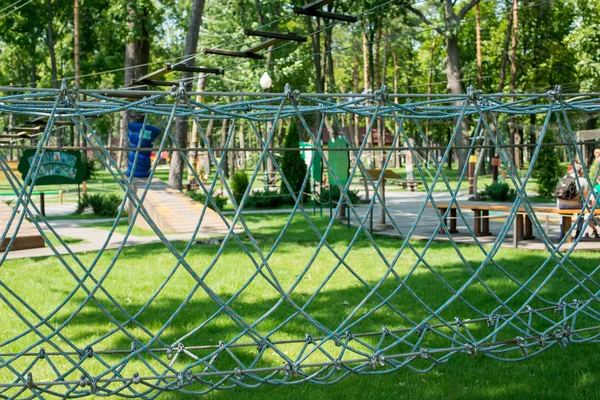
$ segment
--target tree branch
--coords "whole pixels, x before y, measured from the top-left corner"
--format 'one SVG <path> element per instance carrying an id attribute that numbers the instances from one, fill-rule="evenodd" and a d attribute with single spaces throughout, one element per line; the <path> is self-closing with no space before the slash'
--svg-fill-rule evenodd
<path id="1" fill-rule="evenodd" d="M 421 21 L 430 26 L 437 32 L 441 35 L 445 34 L 444 33 L 443 30 L 438 27 L 434 26 L 433 22 L 428 19 L 421 11 L 407 4 L 406 8 L 416 15 Z"/>
<path id="2" fill-rule="evenodd" d="M 460 21 L 464 18 L 465 14 L 477 4 L 481 1 L 479 0 L 471 0 L 470 2 L 462 7 L 458 15 L 458 20 Z"/>

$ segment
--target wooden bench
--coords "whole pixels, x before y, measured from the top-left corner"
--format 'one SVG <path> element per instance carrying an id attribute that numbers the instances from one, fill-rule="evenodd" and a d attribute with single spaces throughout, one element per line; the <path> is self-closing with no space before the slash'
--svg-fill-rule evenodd
<path id="1" fill-rule="evenodd" d="M 465 201 L 458 204 L 463 209 L 470 209 L 474 213 L 473 231 L 477 237 L 491 235 L 489 228 L 489 211 L 496 211 L 509 212 L 512 208 L 512 204 L 508 204 L 484 202 Z M 573 215 L 580 214 L 581 209 L 562 209 L 541 205 L 540 206 L 532 205 L 533 212 L 538 213 L 558 214 L 561 218 L 561 236 L 565 236 L 571 227 Z M 534 239 L 533 230 L 533 224 L 525 208 L 521 206 L 518 210 L 518 214 L 515 223 L 515 232 L 514 239 L 516 248 L 519 240 L 525 240 Z M 450 219 L 449 223 L 445 218 L 444 222 L 448 228 L 449 233 L 458 233 L 457 226 L 457 206 L 453 203 L 436 201 L 436 204 L 443 216 L 449 208 Z M 593 215 L 600 216 L 600 209 L 596 209 Z M 429 203 L 427 207 L 432 208 L 433 206 Z M 569 236 L 566 241 L 572 241 Z"/>

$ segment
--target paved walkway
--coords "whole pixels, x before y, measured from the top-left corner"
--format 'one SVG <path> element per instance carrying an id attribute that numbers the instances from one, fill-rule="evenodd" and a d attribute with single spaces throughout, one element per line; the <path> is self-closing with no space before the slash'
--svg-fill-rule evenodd
<path id="1" fill-rule="evenodd" d="M 109 234 L 108 230 L 95 228 L 81 225 L 115 221 L 112 219 L 92 219 L 88 220 L 60 220 L 50 221 L 51 225 L 58 235 L 62 237 L 67 237 L 81 240 L 81 243 L 67 245 L 73 253 L 96 252 L 103 248 L 105 242 Z M 12 251 L 8 254 L 7 259 L 31 258 L 40 257 L 51 256 L 55 254 L 51 248 L 47 246 L 46 247 L 33 249 Z M 125 245 L 127 247 L 157 243 L 162 241 L 156 236 L 140 236 L 130 235 Z M 104 249 L 115 249 L 120 247 L 124 239 L 124 235 L 120 233 L 114 232 L 108 244 Z M 176 233 L 165 235 L 169 241 L 183 241 L 190 242 L 193 233 Z M 200 232 L 195 238 L 196 241 L 202 242 L 213 238 L 218 239 L 223 234 L 206 233 Z M 61 246 L 55 246 L 56 251 L 62 255 L 68 254 L 67 249 Z"/>
<path id="2" fill-rule="evenodd" d="M 386 206 L 399 230 L 405 236 L 411 228 L 426 198 L 426 194 L 422 192 L 391 192 L 386 194 Z M 428 240 L 439 227 L 439 219 L 433 208 L 426 208 L 414 231 L 412 238 L 418 240 Z M 466 224 L 458 214 L 457 225 L 459 233 L 452 234 L 452 238 L 456 243 L 475 244 L 475 238 L 469 234 L 468 225 L 473 231 L 473 212 L 466 207 L 463 211 Z M 493 245 L 497 239 L 497 235 L 505 224 L 509 212 L 490 212 L 490 230 L 493 235 L 476 238 L 481 243 L 488 246 Z M 376 203 L 373 218 L 373 232 L 377 234 L 400 238 L 402 237 L 393 227 L 388 218 L 385 225 L 379 224 L 380 212 L 380 206 Z M 557 245 L 560 230 L 559 219 L 555 214 L 538 213 L 537 215 L 544 230 L 546 229 L 546 216 L 548 216 L 548 234 Z M 531 250 L 546 250 L 546 246 L 539 239 L 525 240 L 520 239 L 517 248 Z M 576 247 L 577 250 L 600 250 L 600 239 L 583 238 Z M 502 247 L 513 247 L 513 225 L 502 243 Z M 434 193 L 434 200 L 443 201 L 449 201 L 451 197 L 448 193 Z M 437 233 L 435 237 L 436 241 L 451 241 L 445 233 Z M 364 205 L 357 205 L 358 214 L 364 217 L 368 207 Z M 467 195 L 458 197 L 459 204 L 468 204 Z M 565 251 L 572 247 L 573 243 L 565 243 L 560 250 Z M 351 220 L 351 225 L 360 226 L 354 216 Z M 371 224 L 368 219 L 365 224 L 368 229 Z M 534 235 L 540 237 L 539 233 L 534 229 Z M 553 207 L 552 203 L 547 205 Z"/>

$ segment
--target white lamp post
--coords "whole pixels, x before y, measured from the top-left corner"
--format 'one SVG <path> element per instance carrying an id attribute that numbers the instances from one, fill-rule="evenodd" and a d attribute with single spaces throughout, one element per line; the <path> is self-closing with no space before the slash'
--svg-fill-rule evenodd
<path id="1" fill-rule="evenodd" d="M 260 79 L 260 85 L 264 92 L 268 92 L 272 85 L 272 80 L 268 73 L 269 72 L 264 72 Z M 265 157 L 263 166 L 264 172 L 263 176 L 264 178 L 264 188 L 265 192 L 267 191 L 269 186 L 268 171 L 268 159 L 269 158 Z M 265 128 L 264 142 L 265 148 L 268 148 L 268 123 L 267 121 Z"/>

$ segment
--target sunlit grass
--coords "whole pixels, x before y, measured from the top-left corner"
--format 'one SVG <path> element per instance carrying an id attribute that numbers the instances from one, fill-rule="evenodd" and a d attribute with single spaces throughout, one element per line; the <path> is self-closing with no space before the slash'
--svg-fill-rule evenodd
<path id="1" fill-rule="evenodd" d="M 449 244 L 435 243 L 424 253 L 423 262 L 417 262 L 424 249 L 424 242 L 414 242 L 414 252 L 407 247 L 395 260 L 403 241 L 381 237 L 374 238 L 381 252 L 377 252 L 362 233 L 353 244 L 339 266 L 339 259 L 347 250 L 355 232 L 336 223 L 327 234 L 328 247 L 321 245 L 318 237 L 304 218 L 296 217 L 273 252 L 273 246 L 286 220 L 286 216 L 246 216 L 253 240 L 243 234 L 240 239 L 246 250 L 231 238 L 220 254 L 218 245 L 193 245 L 187 255 L 185 267 L 161 244 L 127 248 L 113 265 L 114 250 L 104 252 L 92 269 L 94 278 L 101 281 L 103 290 L 97 291 L 93 301 L 86 302 L 86 291 L 79 288 L 65 301 L 84 274 L 79 262 L 89 269 L 97 253 L 78 255 L 78 261 L 66 256 L 71 272 L 52 257 L 5 262 L 0 269 L 0 280 L 41 315 L 48 316 L 54 328 L 69 321 L 59 332 L 81 349 L 115 328 L 112 318 L 124 324 L 127 314 L 141 313 L 136 319 L 144 328 L 126 323 L 128 333 L 145 344 L 164 327 L 160 340 L 167 344 L 173 343 L 198 327 L 220 309 L 198 283 L 198 278 L 225 301 L 235 298 L 231 303 L 231 309 L 250 324 L 267 315 L 254 329 L 262 335 L 269 334 L 294 313 L 294 308 L 285 302 L 271 310 L 281 297 L 277 290 L 288 291 L 295 287 L 289 298 L 301 306 L 319 289 L 318 294 L 305 311 L 330 330 L 344 324 L 353 333 L 380 331 L 382 324 L 393 330 L 411 326 L 388 307 L 383 307 L 359 323 L 360 318 L 375 309 L 381 300 L 373 294 L 362 304 L 373 286 L 380 284 L 376 292 L 385 299 L 405 283 L 413 293 L 401 288 L 389 302 L 413 321 L 421 321 L 431 314 L 416 298 L 434 309 L 442 307 L 455 290 L 459 290 L 472 275 L 468 268 L 479 269 L 486 256 L 476 246 L 460 246 L 466 264 Z M 269 398 L 593 398 L 600 386 L 595 369 L 600 359 L 596 345 L 573 345 L 563 350 L 557 346 L 530 361 L 519 363 L 504 363 L 481 356 L 477 358 L 459 355 L 424 376 L 405 369 L 381 376 L 359 377 L 352 376 L 331 387 L 309 384 L 300 386 L 214 392 L 208 397 Z M 465 302 L 454 301 L 440 313 L 440 317 L 450 321 L 487 315 L 496 309 L 498 302 L 482 284 L 475 281 L 462 294 Z M 494 261 L 522 283 L 543 265 L 549 253 L 501 249 Z M 222 313 L 204 327 L 183 340 L 184 345 L 213 345 L 233 339 L 241 330 L 231 319 Z M 552 272 L 557 264 L 551 261 L 526 286 L 533 291 L 549 277 L 539 294 L 549 301 L 556 302 L 576 283 L 563 271 Z M 34 314 L 10 295 L 0 305 L 0 340 L 4 341 L 24 331 L 26 326 L 7 305 L 7 300 L 31 321 L 37 321 Z M 519 288 L 494 265 L 486 265 L 477 276 L 504 301 Z M 271 340 L 302 339 L 307 333 L 317 338 L 322 332 L 297 315 L 270 336 Z M 132 339 L 120 331 L 93 345 L 94 350 L 130 348 Z M 598 265 L 597 254 L 579 251 L 570 258 L 582 270 L 590 272 Z M 31 333 L 0 348 L 0 352 L 19 351 L 39 339 Z M 139 360 L 132 360 L 122 373 L 127 376 L 148 370 Z M 53 379 L 52 371 L 40 361 L 34 371 L 37 380 Z M 267 351 L 258 366 L 281 366 L 282 359 Z M 256 347 L 235 350 L 235 354 L 247 363 L 257 355 Z M 522 292 L 506 303 L 512 309 L 519 309 L 530 295 Z M 491 332 L 485 323 L 469 326 L 470 331 L 479 339 Z M 430 337 L 423 342 L 424 347 L 445 347 L 449 343 L 436 337 Z M 83 364 L 92 375 L 103 371 L 104 367 L 92 360 Z M 300 350 L 301 344 L 281 345 L 281 350 L 292 357 Z M 321 234 L 326 231 L 328 220 L 316 218 L 312 221 Z M 519 334 L 509 326 L 497 339 L 511 339 Z M 579 289 L 565 300 L 586 299 L 586 293 Z M 268 259 L 268 266 L 251 280 L 261 262 L 261 256 Z M 30 360 L 25 357 L 11 364 L 22 371 Z M 12 372 L 0 368 L 0 381 L 11 380 Z M 53 360 L 62 370 L 71 364 L 56 356 Z M 152 303 L 145 304 L 168 278 L 168 282 Z M 329 343 L 325 348 L 335 356 L 341 349 Z M 183 357 L 175 366 L 184 368 L 192 359 Z M 222 368 L 232 368 L 234 364 L 226 360 L 216 362 Z M 116 355 L 106 358 L 112 365 L 122 358 Z M 55 345 L 69 349 L 64 340 L 54 340 Z M 51 350 L 52 344 L 33 346 L 34 353 L 41 347 Z M 163 394 L 164 398 L 186 398 L 179 394 Z M 85 282 L 87 291 L 95 289 L 89 278 Z M 532 300 L 532 308 L 546 305 L 538 300 Z M 316 354 L 309 360 L 324 361 L 324 356 Z M 178 312 L 179 307 L 191 292 L 189 302 Z M 175 243 L 176 249 L 183 251 L 186 243 Z M 40 333 L 51 334 L 50 329 L 41 326 Z M 587 282 L 585 287 L 597 291 L 593 283 Z M 379 337 L 364 340 L 375 345 Z M 471 310 L 467 303 L 477 308 L 481 313 Z M 433 271 L 447 283 L 440 282 Z M 240 342 L 252 341 L 246 336 Z"/>

